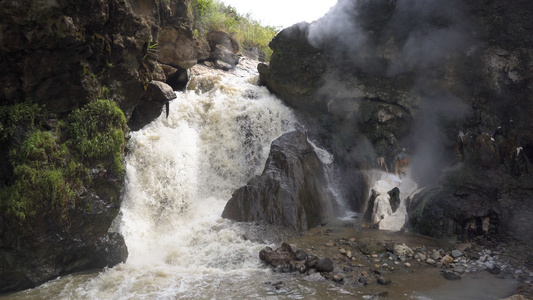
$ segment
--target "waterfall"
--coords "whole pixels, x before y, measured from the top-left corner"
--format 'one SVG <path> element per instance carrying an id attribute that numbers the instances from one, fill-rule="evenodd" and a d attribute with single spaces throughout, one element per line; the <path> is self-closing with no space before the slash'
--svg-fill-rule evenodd
<path id="1" fill-rule="evenodd" d="M 115 229 L 123 233 L 129 253 L 127 262 L 85 280 L 79 286 L 64 289 L 61 296 L 68 298 L 99 299 L 200 299 L 230 298 L 234 295 L 253 295 L 264 283 L 258 279 L 255 284 L 242 285 L 243 281 L 252 282 L 250 278 L 268 278 L 269 272 L 258 259 L 259 250 L 266 246 L 268 233 L 261 237 L 263 241 L 251 240 L 245 236 L 250 233 L 242 226 L 221 218 L 223 208 L 234 190 L 245 184 L 252 176 L 260 174 L 268 157 L 270 143 L 282 134 L 294 129 L 295 120 L 292 111 L 263 87 L 257 86 L 258 75 L 253 64 L 246 60 L 233 71 L 225 72 L 205 68 L 191 78 L 187 92 L 177 92 L 177 98 L 170 103 L 170 113 L 167 119 L 164 114 L 141 130 L 132 133 L 128 143 L 124 197 L 120 214 L 115 223 Z"/>

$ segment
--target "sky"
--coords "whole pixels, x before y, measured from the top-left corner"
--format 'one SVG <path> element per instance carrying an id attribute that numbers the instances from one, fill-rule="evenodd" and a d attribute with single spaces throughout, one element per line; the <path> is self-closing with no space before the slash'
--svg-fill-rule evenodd
<path id="1" fill-rule="evenodd" d="M 330 7 L 336 4 L 337 0 L 321 0 L 317 1 L 301 0 L 221 0 L 219 1 L 236 8 L 238 13 L 244 15 L 250 12 L 252 19 L 259 21 L 262 25 L 266 25 L 285 28 L 302 21 L 311 22 L 321 17 L 329 11 Z"/>

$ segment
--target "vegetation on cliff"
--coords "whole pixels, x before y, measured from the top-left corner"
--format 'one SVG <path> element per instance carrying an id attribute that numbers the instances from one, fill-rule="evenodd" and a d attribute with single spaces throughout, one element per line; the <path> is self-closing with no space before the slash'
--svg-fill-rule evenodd
<path id="1" fill-rule="evenodd" d="M 265 53 L 268 61 L 272 52 L 268 45 L 272 39 L 278 32 L 277 28 L 270 26 L 262 26 L 259 22 L 252 19 L 249 14 L 243 15 L 239 14 L 234 8 L 216 0 L 195 0 L 191 3 L 193 4 L 195 35 L 202 37 L 206 35 L 209 31 L 225 31 L 231 35 L 245 48 L 249 48 L 256 47 Z"/>
<path id="2" fill-rule="evenodd" d="M 59 121 L 55 128 L 44 124 L 48 117 L 43 107 L 33 103 L 21 103 L 0 108 L 0 140 L 15 139 L 9 152 L 9 160 L 13 169 L 13 177 L 10 183 L 0 191 L 0 209 L 4 212 L 3 216 L 29 226 L 28 217 L 41 217 L 52 215 L 64 225 L 68 225 L 68 210 L 76 205 L 84 185 L 90 181 L 88 174 L 91 168 L 109 169 L 114 177 L 122 177 L 124 172 L 122 161 L 126 123 L 124 115 L 114 102 L 107 100 L 96 100 L 81 108 L 70 113 L 65 121 Z"/>

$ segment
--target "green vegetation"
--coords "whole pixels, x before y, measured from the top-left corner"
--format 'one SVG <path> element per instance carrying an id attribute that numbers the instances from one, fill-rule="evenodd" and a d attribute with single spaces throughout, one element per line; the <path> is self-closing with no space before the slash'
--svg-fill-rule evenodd
<path id="1" fill-rule="evenodd" d="M 204 37 L 210 31 L 224 31 L 231 35 L 244 47 L 257 47 L 266 54 L 268 61 L 273 51 L 268 46 L 273 37 L 277 34 L 278 29 L 271 26 L 263 26 L 258 22 L 251 19 L 249 14 L 243 16 L 237 13 L 234 8 L 216 0 L 192 0 L 195 23 L 194 36 Z"/>
<path id="2" fill-rule="evenodd" d="M 33 128 L 35 125 L 37 116 L 41 113 L 41 107 L 35 103 L 27 102 L 23 103 L 19 103 L 9 106 L 0 106 L 0 142 L 4 141 L 13 135 L 17 129 L 19 125 L 23 125 L 26 127 Z"/>
<path id="3" fill-rule="evenodd" d="M 0 137 L 4 140 L 10 139 L 17 130 L 23 137 L 21 142 L 16 142 L 13 138 L 8 157 L 13 169 L 14 178 L 11 184 L 0 189 L 0 209 L 5 217 L 17 220 L 21 224 L 30 217 L 39 217 L 52 216 L 64 225 L 69 225 L 68 210 L 78 204 L 76 200 L 82 191 L 82 186 L 90 184 L 89 168 L 97 167 L 111 170 L 111 175 L 119 178 L 123 176 L 124 170 L 122 159 L 126 121 L 122 112 L 115 103 L 108 100 L 96 100 L 79 109 L 75 110 L 66 118 L 66 122 L 60 121 L 54 131 L 45 130 L 37 120 L 45 117 L 41 106 L 29 103 L 17 104 L 0 109 L 1 126 Z"/>
<path id="4" fill-rule="evenodd" d="M 110 167 L 115 174 L 122 174 L 124 170 L 122 164 L 122 154 L 124 142 L 124 132 L 126 129 L 126 120 L 124 115 L 115 103 L 108 100 L 97 100 L 80 109 L 73 111 L 68 118 L 68 125 L 65 129 L 67 138 L 67 145 L 79 160 L 93 163 L 103 161 L 109 164 L 101 166 L 105 168 Z"/>

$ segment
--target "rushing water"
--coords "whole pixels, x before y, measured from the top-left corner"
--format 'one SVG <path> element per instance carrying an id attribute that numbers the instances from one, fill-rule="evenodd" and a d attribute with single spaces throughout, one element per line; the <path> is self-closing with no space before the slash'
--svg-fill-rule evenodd
<path id="1" fill-rule="evenodd" d="M 271 141 L 294 128 L 296 123 L 290 110 L 264 88 L 256 85 L 258 77 L 254 64 L 245 60 L 245 65 L 229 73 L 204 69 L 202 75 L 192 76 L 188 91 L 177 94 L 178 98 L 171 102 L 169 118 L 162 116 L 141 130 L 132 133 L 128 145 L 129 150 L 126 160 L 126 184 L 122 210 L 113 227 L 123 234 L 129 251 L 127 262 L 102 271 L 71 275 L 53 280 L 39 287 L 6 296 L 7 299 L 360 299 L 369 292 L 354 286 L 342 286 L 329 281 L 303 280 L 296 275 L 274 273 L 258 260 L 258 251 L 278 238 L 273 230 L 256 224 L 235 224 L 220 217 L 224 206 L 234 190 L 243 185 L 254 175 L 261 173 L 267 158 Z M 419 287 L 410 291 L 409 280 L 390 299 L 442 299 Z M 329 185 L 335 187 L 334 169 L 328 152 L 315 148 L 328 170 Z M 347 212 L 343 222 L 354 216 Z M 343 202 L 338 199 L 340 208 Z"/>

